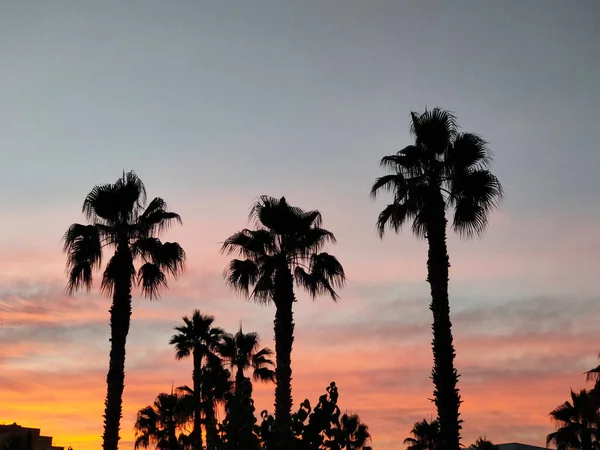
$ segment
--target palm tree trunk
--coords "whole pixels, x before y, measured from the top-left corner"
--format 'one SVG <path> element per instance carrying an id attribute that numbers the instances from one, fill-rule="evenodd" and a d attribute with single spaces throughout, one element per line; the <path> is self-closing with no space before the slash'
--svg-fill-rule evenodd
<path id="1" fill-rule="evenodd" d="M 131 269 L 133 263 L 128 249 L 123 251 L 120 245 L 116 252 L 120 260 L 119 278 L 115 279 L 113 301 L 110 309 L 111 345 L 109 365 L 109 370 L 107 376 L 107 394 L 105 404 L 103 450 L 118 450 L 120 423 L 122 412 L 122 396 L 124 388 L 126 339 L 129 330 L 132 310 L 131 305 Z"/>
<path id="2" fill-rule="evenodd" d="M 198 349 L 193 349 L 193 372 L 192 376 L 193 380 L 193 402 L 194 406 L 193 417 L 192 444 L 194 450 L 202 450 L 203 446 L 201 420 L 201 413 L 202 409 L 201 400 L 201 366 L 202 358 Z"/>
<path id="3" fill-rule="evenodd" d="M 275 423 L 276 431 L 280 437 L 277 448 L 288 449 L 291 444 L 291 413 L 292 403 L 291 380 L 292 375 L 291 364 L 291 355 L 293 343 L 293 334 L 294 328 L 292 307 L 295 300 L 293 288 L 293 278 L 287 266 L 278 270 L 275 277 L 274 298 L 276 309 L 274 324 L 276 355 Z"/>
<path id="4" fill-rule="evenodd" d="M 457 386 L 458 374 L 454 366 L 455 351 L 452 338 L 448 292 L 448 282 L 449 260 L 446 241 L 446 227 L 447 221 L 445 217 L 443 201 L 440 195 L 437 212 L 431 219 L 427 228 L 427 237 L 429 245 L 427 268 L 432 300 L 430 307 L 433 314 L 433 339 L 432 343 L 434 362 L 434 367 L 432 371 L 432 379 L 434 383 L 434 401 L 437 407 L 440 429 L 441 449 L 446 450 L 460 450 L 460 432 L 462 420 L 459 419 L 459 406 L 461 402 Z"/>

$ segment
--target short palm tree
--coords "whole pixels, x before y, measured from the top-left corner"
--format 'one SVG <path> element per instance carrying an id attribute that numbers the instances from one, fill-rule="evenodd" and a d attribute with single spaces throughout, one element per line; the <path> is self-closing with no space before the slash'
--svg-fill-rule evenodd
<path id="1" fill-rule="evenodd" d="M 216 409 L 217 405 L 224 404 L 225 400 L 232 390 L 233 384 L 230 379 L 232 374 L 222 366 L 221 361 L 217 358 L 210 358 L 207 364 L 202 369 L 201 382 L 202 390 L 202 397 L 201 401 L 205 419 L 207 450 L 217 450 L 220 446 L 216 414 Z"/>
<path id="2" fill-rule="evenodd" d="M 195 449 L 202 449 L 202 432 L 201 428 L 202 404 L 201 400 L 202 382 L 202 365 L 212 358 L 216 358 L 216 354 L 222 336 L 224 332 L 221 328 L 213 326 L 215 318 L 211 315 L 204 315 L 199 310 L 195 310 L 191 317 L 183 317 L 184 325 L 178 326 L 174 328 L 177 333 L 173 335 L 169 343 L 175 347 L 177 359 L 185 359 L 191 355 L 193 360 L 193 371 L 192 376 L 193 384 L 194 424 L 192 434 L 192 439 Z"/>
<path id="3" fill-rule="evenodd" d="M 157 397 L 153 404 L 141 409 L 138 413 L 136 422 L 134 426 L 136 437 L 134 448 L 137 449 L 141 447 L 148 448 L 151 444 L 155 445 L 157 450 L 181 450 L 182 446 L 180 445 L 182 432 L 189 416 L 185 412 L 185 408 L 182 408 L 181 399 L 179 395 L 175 394 L 160 393 Z"/>
<path id="4" fill-rule="evenodd" d="M 407 450 L 436 450 L 440 448 L 439 443 L 440 432 L 439 428 L 439 424 L 437 420 L 433 420 L 429 423 L 425 418 L 423 421 L 415 423 L 410 433 L 413 437 L 409 437 L 404 440 L 404 444 L 408 445 Z"/>
<path id="5" fill-rule="evenodd" d="M 446 241 L 447 223 L 446 212 L 453 208 L 452 229 L 464 238 L 479 235 L 485 230 L 490 212 L 502 197 L 502 188 L 498 180 L 487 168 L 492 158 L 486 142 L 475 134 L 459 132 L 453 113 L 436 108 L 423 114 L 411 113 L 411 131 L 416 141 L 393 155 L 384 157 L 380 164 L 392 173 L 376 179 L 370 193 L 374 198 L 382 189 L 393 193 L 393 201 L 378 215 L 377 226 L 381 238 L 388 227 L 397 233 L 408 222 L 412 222 L 412 231 L 419 238 L 427 239 L 429 246 L 427 268 L 432 300 L 430 305 L 433 315 L 433 343 L 434 366 L 432 376 L 435 388 L 434 399 L 438 412 L 441 438 L 446 449 L 459 450 L 461 422 L 459 415 L 460 396 L 457 386 L 458 374 L 454 366 L 455 353 L 451 328 L 448 289 L 449 260 Z"/>
<path id="6" fill-rule="evenodd" d="M 275 417 L 276 428 L 285 434 L 281 442 L 284 447 L 289 444 L 291 420 L 292 394 L 291 389 L 291 356 L 294 326 L 292 309 L 295 301 L 294 284 L 306 289 L 313 297 L 327 293 L 334 301 L 339 297 L 334 289 L 343 286 L 345 280 L 344 269 L 334 256 L 320 251 L 328 242 L 335 243 L 334 235 L 321 227 L 321 214 L 317 211 L 306 211 L 288 204 L 284 197 L 278 199 L 263 195 L 253 206 L 250 213 L 250 219 L 255 221 L 255 230 L 245 229 L 234 234 L 225 241 L 222 248 L 223 252 L 244 258 L 232 260 L 226 273 L 229 284 L 249 298 L 263 304 L 274 303 L 276 308 L 274 326 L 276 349 L 276 372 Z"/>
<path id="7" fill-rule="evenodd" d="M 67 290 L 70 295 L 82 288 L 90 289 L 93 282 L 93 272 L 101 268 L 103 249 L 114 249 L 114 253 L 107 264 L 102 275 L 101 288 L 102 292 L 112 297 L 112 305 L 110 309 L 111 345 L 104 420 L 103 450 L 117 450 L 122 409 L 122 395 L 124 386 L 126 338 L 130 327 L 132 286 L 137 283 L 145 296 L 151 299 L 159 297 L 160 289 L 167 286 L 167 275 L 178 276 L 184 269 L 185 253 L 178 243 L 160 242 L 157 236 L 174 222 L 181 222 L 180 216 L 167 210 L 166 202 L 156 197 L 146 206 L 146 194 L 144 185 L 134 172 L 127 172 L 113 184 L 98 185 L 88 194 L 83 204 L 83 212 L 90 225 L 72 224 L 64 236 L 64 249 L 67 254 L 67 265 L 68 275 Z M 142 264 L 137 270 L 134 264 L 139 259 Z"/>
<path id="8" fill-rule="evenodd" d="M 252 368 L 252 377 L 255 381 L 270 382 L 275 382 L 275 371 L 271 368 L 275 365 L 270 358 L 272 351 L 267 348 L 260 348 L 260 342 L 257 332 L 244 333 L 240 324 L 240 329 L 234 334 L 225 334 L 219 351 L 225 362 L 230 366 L 235 378 L 235 392 L 229 396 L 227 404 L 227 414 L 225 426 L 229 448 L 244 448 L 249 450 L 258 446 L 257 440 L 253 433 L 253 426 L 256 420 L 254 416 L 254 410 L 252 398 L 252 382 L 245 376 L 245 372 Z"/>
<path id="9" fill-rule="evenodd" d="M 268 382 L 275 382 L 275 377 L 274 364 L 270 357 L 273 353 L 269 348 L 264 348 L 260 349 L 260 340 L 257 332 L 244 333 L 241 326 L 235 335 L 227 333 L 223 335 L 222 342 L 219 349 L 219 353 L 230 366 L 235 373 L 236 392 L 241 386 L 245 377 L 245 371 L 252 368 L 252 377 L 255 381 Z"/>
<path id="10" fill-rule="evenodd" d="M 498 450 L 498 447 L 490 441 L 488 440 L 484 437 L 479 437 L 474 444 L 472 444 L 469 448 L 476 450 Z"/>
<path id="11" fill-rule="evenodd" d="M 598 450 L 600 447 L 600 403 L 598 395 L 595 391 L 588 391 L 584 389 L 578 393 L 571 391 L 571 402 L 567 401 L 558 407 L 549 414 L 555 423 L 557 428 L 555 432 L 548 434 L 546 439 L 547 445 L 552 444 L 556 445 L 557 450 Z"/>
<path id="12" fill-rule="evenodd" d="M 371 436 L 369 432 L 366 424 L 361 423 L 359 416 L 355 414 L 343 414 L 339 421 L 339 427 L 337 430 L 334 440 L 330 446 L 331 450 L 372 450 L 372 447 L 366 444 L 371 440 Z"/>

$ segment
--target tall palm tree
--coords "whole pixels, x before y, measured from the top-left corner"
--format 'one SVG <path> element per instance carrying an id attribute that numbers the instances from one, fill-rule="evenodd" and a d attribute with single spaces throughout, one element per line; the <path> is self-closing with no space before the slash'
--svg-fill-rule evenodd
<path id="1" fill-rule="evenodd" d="M 101 291 L 112 298 L 112 305 L 110 309 L 111 345 L 104 419 L 103 450 L 117 450 L 118 445 L 125 371 L 125 356 L 126 338 L 130 327 L 132 286 L 137 283 L 145 296 L 151 299 L 159 297 L 160 289 L 167 286 L 167 275 L 178 276 L 184 269 L 185 253 L 178 243 L 160 242 L 157 236 L 174 222 L 182 223 L 179 215 L 168 211 L 166 203 L 160 198 L 154 198 L 146 207 L 146 193 L 144 185 L 134 172 L 127 172 L 113 184 L 105 184 L 94 187 L 84 200 L 83 209 L 88 225 L 72 224 L 64 235 L 64 250 L 67 255 L 67 267 L 68 273 L 67 290 L 70 295 L 83 287 L 90 291 L 93 281 L 93 272 L 101 268 L 103 252 L 106 248 L 114 249 L 114 253 L 106 265 L 102 276 Z M 135 260 L 140 260 L 142 264 L 136 271 Z"/>
<path id="2" fill-rule="evenodd" d="M 414 437 L 409 437 L 404 440 L 404 444 L 408 445 L 407 450 L 436 450 L 440 448 L 439 443 L 440 434 L 439 423 L 436 419 L 429 422 L 425 419 L 423 421 L 415 423 L 410 433 Z"/>
<path id="3" fill-rule="evenodd" d="M 276 347 L 276 372 L 275 417 L 276 428 L 283 433 L 282 442 L 283 447 L 289 444 L 292 400 L 291 385 L 291 356 L 294 326 L 292 309 L 295 301 L 294 283 L 305 289 L 314 297 L 321 294 L 329 294 L 334 301 L 339 297 L 334 289 L 343 286 L 345 280 L 344 269 L 334 256 L 320 251 L 328 242 L 335 243 L 334 235 L 321 227 L 321 214 L 317 211 L 306 211 L 288 204 L 285 197 L 278 199 L 262 195 L 251 209 L 250 217 L 255 223 L 255 230 L 244 229 L 234 234 L 225 241 L 222 248 L 223 253 L 238 255 L 244 259 L 232 259 L 226 274 L 229 284 L 249 298 L 263 304 L 274 303 L 276 308 L 274 324 Z"/>
<path id="4" fill-rule="evenodd" d="M 549 413 L 557 428 L 555 432 L 548 434 L 546 440 L 548 445 L 552 443 L 557 446 L 557 450 L 596 450 L 600 448 L 600 400 L 596 392 L 583 389 L 578 393 L 571 391 L 571 402 L 567 401 Z"/>
<path id="5" fill-rule="evenodd" d="M 136 437 L 134 448 L 137 449 L 141 447 L 148 448 L 151 444 L 155 445 L 157 450 L 180 450 L 182 449 L 180 436 L 189 416 L 185 413 L 185 408 L 182 408 L 181 397 L 177 394 L 173 394 L 162 393 L 158 395 L 153 404 L 141 409 L 138 413 L 135 425 L 134 426 Z"/>
<path id="6" fill-rule="evenodd" d="M 464 238 L 479 235 L 485 230 L 490 212 L 502 197 L 502 188 L 498 180 L 487 168 L 492 158 L 486 142 L 475 134 L 459 132 L 453 113 L 436 108 L 423 114 L 411 113 L 412 122 L 410 129 L 416 141 L 393 155 L 384 157 L 380 164 L 392 173 L 376 179 L 370 193 L 374 198 L 382 189 L 393 193 L 393 201 L 378 215 L 377 226 L 381 238 L 387 226 L 397 233 L 406 222 L 412 222 L 412 231 L 419 238 L 426 238 L 429 245 L 427 267 L 432 300 L 430 305 L 433 315 L 433 348 L 434 364 L 432 375 L 435 388 L 434 399 L 438 412 L 441 437 L 445 449 L 459 450 L 461 422 L 459 415 L 460 396 L 457 386 L 458 374 L 454 366 L 455 351 L 452 338 L 448 292 L 449 260 L 446 241 L 447 221 L 446 212 L 453 208 L 452 229 Z"/>
<path id="7" fill-rule="evenodd" d="M 252 377 L 255 381 L 268 382 L 275 382 L 275 372 L 272 368 L 274 364 L 270 357 L 273 353 L 271 349 L 265 347 L 259 350 L 260 344 L 258 333 L 254 332 L 244 333 L 241 324 L 240 328 L 235 335 L 228 333 L 224 334 L 219 350 L 219 353 L 235 372 L 235 380 L 236 392 L 241 387 L 245 377 L 245 371 L 252 368 Z"/>
<path id="8" fill-rule="evenodd" d="M 201 426 L 202 404 L 201 400 L 202 380 L 202 365 L 210 359 L 217 358 L 216 353 L 224 331 L 218 327 L 212 327 L 215 319 L 213 315 L 205 315 L 195 309 L 191 317 L 183 316 L 184 325 L 178 326 L 174 328 L 177 334 L 173 335 L 169 343 L 175 347 L 176 353 L 176 358 L 180 360 L 192 356 L 193 362 L 193 371 L 192 375 L 193 383 L 194 424 L 192 434 L 192 440 L 196 449 L 202 449 L 202 433 Z"/>

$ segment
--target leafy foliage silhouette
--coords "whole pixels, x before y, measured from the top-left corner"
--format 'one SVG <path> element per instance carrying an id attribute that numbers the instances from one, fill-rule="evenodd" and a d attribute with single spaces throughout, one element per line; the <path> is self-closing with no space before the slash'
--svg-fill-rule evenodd
<path id="1" fill-rule="evenodd" d="M 166 203 L 160 198 L 155 198 L 146 206 L 146 187 L 133 171 L 122 175 L 115 183 L 95 186 L 85 199 L 82 208 L 89 225 L 72 224 L 63 237 L 68 271 L 67 292 L 71 294 L 82 288 L 91 289 L 93 282 L 93 272 L 102 268 L 103 250 L 114 249 L 114 253 L 104 268 L 100 287 L 102 292 L 113 298 L 110 310 L 111 344 L 104 418 L 103 450 L 117 450 L 118 446 L 125 372 L 125 356 L 126 340 L 129 330 L 132 310 L 131 305 L 132 285 L 137 284 L 145 296 L 151 299 L 158 298 L 161 289 L 167 286 L 167 274 L 176 278 L 184 270 L 185 254 L 179 243 L 161 242 L 158 236 L 174 223 L 182 223 L 179 214 L 168 211 Z M 139 259 L 142 263 L 137 270 L 134 264 Z"/>
<path id="2" fill-rule="evenodd" d="M 382 157 L 381 166 L 391 172 L 377 179 L 370 190 L 373 198 L 381 191 L 387 191 L 393 194 L 393 201 L 378 215 L 377 226 L 380 237 L 384 235 L 386 227 L 398 233 L 407 222 L 412 222 L 412 231 L 419 238 L 426 238 L 429 245 L 427 267 L 432 300 L 430 307 L 433 314 L 433 346 L 434 364 L 432 375 L 434 386 L 434 401 L 437 407 L 441 444 L 445 450 L 460 450 L 461 421 L 459 417 L 460 395 L 457 387 L 458 373 L 454 366 L 455 351 L 452 337 L 448 293 L 448 280 L 449 260 L 446 241 L 447 211 L 453 209 L 452 229 L 462 237 L 471 237 L 482 234 L 487 225 L 490 212 L 502 198 L 503 190 L 498 180 L 488 169 L 492 157 L 485 141 L 475 134 L 459 132 L 456 120 L 452 113 L 438 108 L 419 114 L 412 111 L 410 130 L 415 142 L 393 155 Z"/>

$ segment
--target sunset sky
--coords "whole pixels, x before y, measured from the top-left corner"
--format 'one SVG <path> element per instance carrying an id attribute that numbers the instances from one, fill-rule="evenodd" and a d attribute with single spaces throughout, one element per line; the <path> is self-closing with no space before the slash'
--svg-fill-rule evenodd
<path id="1" fill-rule="evenodd" d="M 248 303 L 229 290 L 221 276 L 228 259 L 219 253 L 220 241 L 245 226 L 249 205 L 260 195 L 286 196 L 291 204 L 323 211 L 324 226 L 336 234 L 339 244 L 329 249 L 346 267 L 348 282 L 337 305 L 324 297 L 314 302 L 302 294 L 296 306 L 296 338 L 292 361 L 295 405 L 307 397 L 314 402 L 332 379 L 338 383 L 342 409 L 357 413 L 369 425 L 376 450 L 398 450 L 416 420 L 433 417 L 431 370 L 429 291 L 425 279 L 426 244 L 407 232 L 378 239 L 374 222 L 386 199 L 369 200 L 369 186 L 380 173 L 377 160 L 409 144 L 408 112 L 438 106 L 455 111 L 463 128 L 485 136 L 496 156 L 493 169 L 505 186 L 506 199 L 483 238 L 465 242 L 450 238 L 451 300 L 466 446 L 483 434 L 496 443 L 516 441 L 542 446 L 553 427 L 547 413 L 568 398 L 569 389 L 587 386 L 582 373 L 596 364 L 600 345 L 600 147 L 600 4 L 596 1 L 414 1 L 354 0 L 156 1 L 29 1 L 0 2 L 0 379 L 0 422 L 41 428 L 59 444 L 82 450 L 99 449 L 109 345 L 108 300 L 94 290 L 67 298 L 61 236 L 71 223 L 83 221 L 81 202 L 95 184 L 114 181 L 124 170 L 136 170 L 152 196 L 162 196 L 185 221 L 166 238 L 180 242 L 189 256 L 186 275 L 155 303 L 134 297 L 133 321 L 127 344 L 127 367 L 121 449 L 133 449 L 135 412 L 172 387 L 191 383 L 191 361 L 177 362 L 167 343 L 174 327 L 196 308 L 215 315 L 218 324 L 233 332 L 242 320 L 245 329 L 259 331 L 264 344 L 273 348 L 273 308 Z M 272 409 L 273 386 L 257 387 L 257 410 Z"/>

